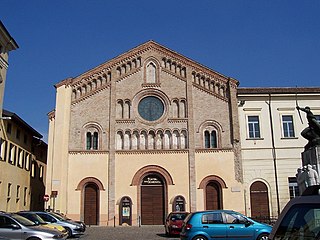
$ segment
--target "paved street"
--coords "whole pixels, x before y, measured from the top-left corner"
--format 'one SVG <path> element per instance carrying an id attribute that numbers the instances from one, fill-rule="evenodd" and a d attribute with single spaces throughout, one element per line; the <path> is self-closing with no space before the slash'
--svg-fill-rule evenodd
<path id="1" fill-rule="evenodd" d="M 106 240 L 110 239 L 121 240 L 129 240 L 127 239 L 133 240 L 137 239 L 142 240 L 178 240 L 179 238 L 178 236 L 174 237 L 166 237 L 164 233 L 164 226 L 143 226 L 141 227 L 103 227 L 87 227 L 85 234 L 78 239 L 81 240 Z"/>

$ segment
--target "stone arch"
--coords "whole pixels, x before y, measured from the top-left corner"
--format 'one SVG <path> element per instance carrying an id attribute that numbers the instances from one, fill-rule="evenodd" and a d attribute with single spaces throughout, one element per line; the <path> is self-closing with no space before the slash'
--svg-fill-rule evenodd
<path id="1" fill-rule="evenodd" d="M 140 183 L 141 179 L 147 174 L 153 173 L 157 173 L 163 176 L 164 179 L 168 185 L 174 185 L 173 179 L 172 178 L 169 172 L 165 169 L 159 166 L 155 165 L 149 165 L 141 168 L 137 171 L 132 179 L 131 186 L 138 186 Z"/>
<path id="2" fill-rule="evenodd" d="M 99 187 L 97 188 L 101 191 L 104 191 L 105 189 L 102 183 L 101 182 L 101 181 L 94 177 L 87 177 L 83 179 L 78 183 L 76 190 L 79 191 L 83 189 L 86 184 L 90 183 L 94 183 Z"/>
<path id="3" fill-rule="evenodd" d="M 204 189 L 209 182 L 211 181 L 215 181 L 219 183 L 222 188 L 228 188 L 224 180 L 218 176 L 214 175 L 210 175 L 206 177 L 201 181 L 199 185 L 199 189 Z"/>

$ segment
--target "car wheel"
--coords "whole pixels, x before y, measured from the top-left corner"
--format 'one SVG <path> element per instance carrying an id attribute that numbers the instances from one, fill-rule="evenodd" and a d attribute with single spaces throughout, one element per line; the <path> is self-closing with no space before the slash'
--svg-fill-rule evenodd
<path id="1" fill-rule="evenodd" d="M 193 240 L 207 240 L 207 238 L 203 236 L 199 235 L 200 236 L 195 236 L 195 237 L 191 239 Z"/>
<path id="2" fill-rule="evenodd" d="M 36 237 L 32 237 L 27 239 L 28 240 L 42 240 Z"/>
<path id="3" fill-rule="evenodd" d="M 65 227 L 65 228 L 67 231 L 68 237 L 72 237 L 72 232 L 70 228 Z"/>
<path id="4" fill-rule="evenodd" d="M 270 235 L 266 234 L 262 234 L 258 236 L 257 240 L 268 240 L 269 239 L 268 236 Z"/>

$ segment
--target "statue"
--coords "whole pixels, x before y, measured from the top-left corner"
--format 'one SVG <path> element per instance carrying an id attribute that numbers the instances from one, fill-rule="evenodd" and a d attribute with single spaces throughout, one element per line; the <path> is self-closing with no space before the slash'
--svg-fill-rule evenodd
<path id="1" fill-rule="evenodd" d="M 320 145 L 320 125 L 313 114 L 310 109 L 311 108 L 307 106 L 304 108 L 300 108 L 299 106 L 295 106 L 298 111 L 300 110 L 306 113 L 307 121 L 308 119 L 308 124 L 309 126 L 304 129 L 301 133 L 301 134 L 304 138 L 308 140 L 308 143 L 304 146 L 305 150 L 309 150 L 308 149 L 317 145 Z"/>
<path id="2" fill-rule="evenodd" d="M 319 178 L 318 173 L 317 171 L 313 169 L 311 164 L 309 164 L 308 163 L 306 172 L 307 174 L 307 186 L 319 185 Z"/>
<path id="3" fill-rule="evenodd" d="M 301 167 L 297 169 L 297 172 L 296 177 L 299 190 L 299 194 L 302 195 L 302 194 L 306 188 L 307 186 L 307 176 L 306 172 L 304 172 L 302 167 Z"/>

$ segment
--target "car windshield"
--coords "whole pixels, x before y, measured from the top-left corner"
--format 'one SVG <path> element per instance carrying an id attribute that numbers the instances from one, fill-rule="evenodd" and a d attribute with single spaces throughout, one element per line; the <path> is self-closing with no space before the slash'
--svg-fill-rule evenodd
<path id="1" fill-rule="evenodd" d="M 320 203 L 315 204 L 298 204 L 292 207 L 288 212 L 280 224 L 278 229 L 275 235 L 274 239 L 279 240 L 300 239 L 309 240 L 320 239 Z"/>
<path id="2" fill-rule="evenodd" d="M 17 213 L 20 215 L 30 220 L 30 221 L 34 221 L 32 222 L 43 225 L 47 224 L 43 219 L 36 214 L 28 213 Z"/>
<path id="3" fill-rule="evenodd" d="M 13 218 L 21 224 L 25 226 L 35 226 L 36 224 L 28 219 L 27 219 L 24 217 L 17 214 L 13 214 L 11 215 L 12 217 Z"/>
<path id="4" fill-rule="evenodd" d="M 63 221 L 68 220 L 68 219 L 64 217 L 59 214 L 52 212 L 48 213 L 53 216 L 59 220 L 59 221 Z"/>
<path id="5" fill-rule="evenodd" d="M 171 220 L 184 220 L 186 218 L 187 214 L 185 213 L 175 213 L 177 214 L 172 214 L 170 217 Z"/>

